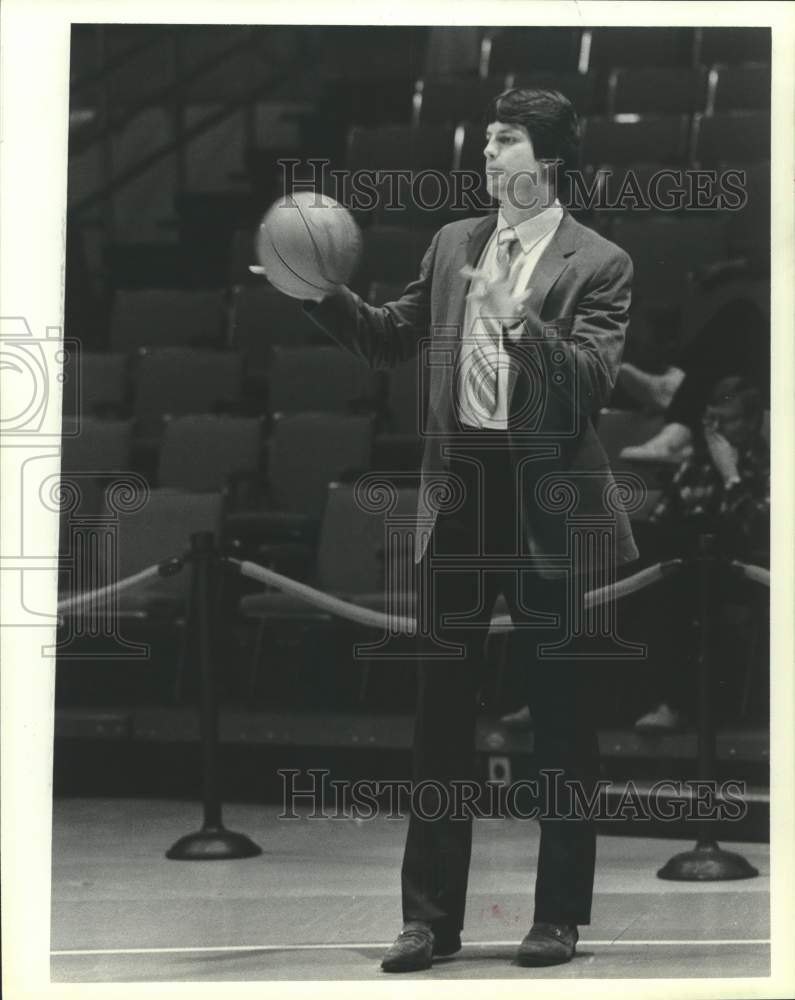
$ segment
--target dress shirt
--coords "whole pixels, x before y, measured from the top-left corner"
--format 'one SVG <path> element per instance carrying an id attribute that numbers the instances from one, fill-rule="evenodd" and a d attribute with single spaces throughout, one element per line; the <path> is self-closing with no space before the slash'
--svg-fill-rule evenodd
<path id="1" fill-rule="evenodd" d="M 494 277 L 497 273 L 496 259 L 499 234 L 505 229 L 514 228 L 520 245 L 519 252 L 514 251 L 510 272 L 514 294 L 527 290 L 531 276 L 544 250 L 551 240 L 563 216 L 562 206 L 556 198 L 555 203 L 536 216 L 526 220 L 513 227 L 509 226 L 500 209 L 495 229 L 476 266 Z M 459 417 L 462 422 L 472 427 L 503 429 L 507 428 L 509 368 L 512 363 L 500 336 L 497 359 L 497 406 L 493 415 L 475 410 L 465 391 L 466 374 L 475 337 L 491 342 L 480 315 L 481 304 L 470 298 L 466 306 L 458 376 Z"/>

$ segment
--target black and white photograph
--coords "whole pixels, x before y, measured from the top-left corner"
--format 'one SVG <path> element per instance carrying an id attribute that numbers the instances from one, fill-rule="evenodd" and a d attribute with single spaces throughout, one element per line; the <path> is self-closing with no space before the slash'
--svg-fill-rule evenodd
<path id="1" fill-rule="evenodd" d="M 6 1 L 2 10 L 0 339 L 2 502 L 2 708 L 3 990 L 8 997 L 207 995 L 315 996 L 331 990 L 434 995 L 434 982 L 509 996 L 566 996 L 614 989 L 651 997 L 787 997 L 795 990 L 793 844 L 793 238 L 795 12 L 789 4 L 498 2 L 280 8 L 270 3 Z"/>

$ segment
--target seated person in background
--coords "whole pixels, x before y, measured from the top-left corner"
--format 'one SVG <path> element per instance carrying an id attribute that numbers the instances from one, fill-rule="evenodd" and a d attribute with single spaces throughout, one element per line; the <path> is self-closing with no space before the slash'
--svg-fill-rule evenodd
<path id="1" fill-rule="evenodd" d="M 715 385 L 690 452 L 646 521 L 632 523 L 644 566 L 696 552 L 699 535 L 710 531 L 716 534 L 718 551 L 727 558 L 737 558 L 759 565 L 769 565 L 769 534 L 770 476 L 769 447 L 763 435 L 764 402 L 759 389 L 743 376 L 725 377 Z M 649 597 L 654 603 L 654 614 L 648 617 L 654 633 L 642 636 L 649 648 L 651 699 L 654 707 L 634 724 L 641 731 L 676 730 L 682 726 L 690 688 L 690 675 L 684 667 L 692 657 L 693 636 L 684 626 L 691 618 L 697 596 L 678 573 L 656 584 Z M 530 711 L 524 706 L 500 719 L 507 728 L 532 729 Z"/>
<path id="2" fill-rule="evenodd" d="M 705 403 L 718 380 L 741 370 L 757 388 L 765 402 L 769 403 L 770 357 L 770 323 L 751 299 L 740 298 L 724 305 L 687 345 L 676 362 L 659 375 L 646 372 L 631 364 L 622 364 L 617 383 L 620 389 L 650 412 L 665 412 L 665 424 L 658 434 L 644 444 L 626 447 L 621 453 L 621 458 L 638 461 L 656 461 L 677 464 L 692 453 L 693 442 Z"/>
<path id="3" fill-rule="evenodd" d="M 694 553 L 700 535 L 710 531 L 716 535 L 718 553 L 727 558 L 737 558 L 765 566 L 769 561 L 770 452 L 762 432 L 764 406 L 760 392 L 750 381 L 737 375 L 717 382 L 702 418 L 702 433 L 696 437 L 691 455 L 682 462 L 670 485 L 653 510 L 647 522 L 635 525 L 644 562 Z M 681 624 L 690 620 L 695 596 L 678 575 L 660 583 L 654 599 L 663 613 L 653 615 L 656 635 L 649 637 L 654 707 L 634 724 L 641 730 L 679 729 L 683 721 L 683 707 L 689 688 L 689 674 L 682 668 L 693 642 Z"/>

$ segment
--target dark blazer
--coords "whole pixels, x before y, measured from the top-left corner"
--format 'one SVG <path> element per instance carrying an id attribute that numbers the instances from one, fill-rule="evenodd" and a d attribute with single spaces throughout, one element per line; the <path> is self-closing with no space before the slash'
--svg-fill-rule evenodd
<path id="1" fill-rule="evenodd" d="M 516 363 L 509 396 L 509 428 L 512 457 L 521 468 L 520 483 L 525 534 L 534 553 L 559 556 L 567 552 L 566 514 L 590 519 L 612 515 L 615 564 L 625 563 L 638 558 L 630 524 L 592 420 L 607 403 L 616 379 L 625 340 L 633 270 L 631 260 L 623 250 L 565 214 L 530 278 L 529 314 L 541 320 L 525 322 L 516 339 L 506 337 L 506 348 Z M 407 286 L 400 298 L 381 307 L 370 306 L 346 287 L 318 303 L 305 303 L 305 310 L 331 337 L 375 368 L 389 368 L 421 355 L 424 448 L 418 519 L 417 561 L 423 555 L 435 516 L 427 487 L 449 466 L 449 450 L 457 432 L 456 369 L 469 283 L 459 272 L 464 265 L 476 263 L 496 225 L 497 214 L 448 223 L 436 233 L 422 261 L 418 278 Z"/>

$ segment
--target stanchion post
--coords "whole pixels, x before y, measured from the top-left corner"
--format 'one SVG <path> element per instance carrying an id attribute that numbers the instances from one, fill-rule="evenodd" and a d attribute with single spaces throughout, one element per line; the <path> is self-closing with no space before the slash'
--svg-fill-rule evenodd
<path id="1" fill-rule="evenodd" d="M 714 780 L 716 769 L 716 733 L 713 706 L 713 658 L 715 650 L 715 615 L 717 603 L 717 575 L 720 565 L 715 549 L 716 540 L 714 534 L 705 534 L 699 538 L 699 553 L 694 565 L 697 575 L 699 611 L 699 682 L 698 778 L 703 781 Z M 711 881 L 741 879 L 757 876 L 759 871 L 739 854 L 722 850 L 712 835 L 711 824 L 716 821 L 699 817 L 697 828 L 697 841 L 694 850 L 674 855 L 657 873 L 658 877 L 669 880 L 696 881 Z"/>
<path id="2" fill-rule="evenodd" d="M 187 624 L 200 670 L 200 730 L 202 746 L 203 786 L 203 824 L 201 830 L 182 837 L 165 853 L 167 858 L 177 860 L 228 860 L 255 856 L 262 853 L 261 848 L 245 835 L 226 830 L 223 825 L 218 768 L 218 711 L 213 651 L 215 639 L 219 562 L 214 536 L 210 531 L 191 535 L 191 601 Z"/>

